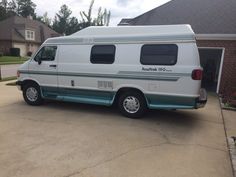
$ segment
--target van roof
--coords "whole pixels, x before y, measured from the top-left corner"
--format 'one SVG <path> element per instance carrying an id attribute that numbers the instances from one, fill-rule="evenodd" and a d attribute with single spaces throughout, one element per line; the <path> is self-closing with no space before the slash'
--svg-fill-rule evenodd
<path id="1" fill-rule="evenodd" d="M 130 43 L 134 42 L 135 43 L 139 42 L 169 41 L 192 41 L 195 39 L 195 35 L 190 25 L 162 25 L 158 26 L 120 26 L 114 27 L 94 26 L 88 27 L 69 36 L 58 37 L 54 38 L 50 38 L 44 42 L 47 44 L 61 44 L 65 43 L 68 44 L 81 43 L 85 44 L 92 43 Z"/>

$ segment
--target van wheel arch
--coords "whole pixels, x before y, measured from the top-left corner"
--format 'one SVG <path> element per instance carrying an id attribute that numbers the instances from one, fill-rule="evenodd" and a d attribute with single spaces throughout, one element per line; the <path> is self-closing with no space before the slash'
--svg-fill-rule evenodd
<path id="1" fill-rule="evenodd" d="M 44 100 L 43 100 L 41 92 L 41 89 L 38 83 L 32 80 L 26 80 L 24 81 L 23 81 L 22 85 L 22 89 L 23 97 L 26 103 L 33 106 L 37 106 L 42 104 Z"/>
<path id="2" fill-rule="evenodd" d="M 142 91 L 139 89 L 131 87 L 122 87 L 124 88 L 120 88 L 116 93 L 115 98 L 113 102 L 113 104 L 117 104 L 120 96 L 122 95 L 120 94 L 124 94 L 123 93 L 131 91 L 140 93 L 145 99 L 146 99 L 146 98 Z"/>
<path id="3" fill-rule="evenodd" d="M 36 85 L 40 88 L 39 84 L 35 81 L 33 80 L 24 80 L 21 86 L 21 90 L 23 90 L 24 86 L 32 84 L 32 85 Z"/>
<path id="4" fill-rule="evenodd" d="M 141 90 L 134 88 L 122 88 L 120 89 L 119 89 L 116 95 L 114 103 L 118 106 L 121 113 L 125 116 L 131 118 L 140 118 L 146 112 L 147 108 L 147 101 L 145 96 Z"/>

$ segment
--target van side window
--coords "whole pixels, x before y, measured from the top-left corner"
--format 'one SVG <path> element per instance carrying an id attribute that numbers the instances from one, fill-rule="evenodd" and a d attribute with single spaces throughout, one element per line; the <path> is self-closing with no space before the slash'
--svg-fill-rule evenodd
<path id="1" fill-rule="evenodd" d="M 46 46 L 42 48 L 41 49 L 37 54 L 34 59 L 36 61 L 40 61 L 38 60 L 45 61 L 53 61 L 55 59 L 57 47 L 55 46 Z"/>
<path id="2" fill-rule="evenodd" d="M 114 62 L 115 58 L 115 51 L 116 49 L 114 45 L 94 45 L 91 50 L 91 54 L 90 59 L 91 63 L 96 64 L 112 64 Z"/>
<path id="3" fill-rule="evenodd" d="M 175 44 L 152 44 L 148 45 L 143 45 L 141 51 L 141 58 L 140 60 L 141 64 L 146 65 L 175 65 L 177 62 L 178 50 L 178 46 Z"/>

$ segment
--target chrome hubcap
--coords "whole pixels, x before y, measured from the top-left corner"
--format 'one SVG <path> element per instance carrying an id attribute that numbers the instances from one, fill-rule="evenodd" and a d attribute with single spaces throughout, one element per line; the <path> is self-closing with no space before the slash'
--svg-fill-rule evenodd
<path id="1" fill-rule="evenodd" d="M 139 101 L 136 97 L 132 96 L 129 96 L 125 98 L 123 102 L 123 106 L 125 110 L 129 113 L 133 113 L 131 114 L 138 112 L 139 108 L 140 110 L 140 105 Z"/>
<path id="2" fill-rule="evenodd" d="M 29 101 L 34 102 L 37 100 L 38 96 L 38 91 L 33 87 L 29 87 L 26 91 L 26 96 Z"/>

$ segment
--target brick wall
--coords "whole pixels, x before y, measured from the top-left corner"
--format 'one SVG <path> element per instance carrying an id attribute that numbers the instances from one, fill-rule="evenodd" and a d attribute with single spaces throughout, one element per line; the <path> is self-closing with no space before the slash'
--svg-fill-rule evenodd
<path id="1" fill-rule="evenodd" d="M 224 95 L 229 94 L 233 91 L 236 91 L 236 41 L 225 40 L 198 40 L 197 43 L 198 47 L 224 47 L 225 49 L 224 61 L 222 71 L 222 75 L 220 84 L 220 88 L 219 93 Z"/>
<path id="2" fill-rule="evenodd" d="M 0 52 L 3 52 L 4 54 L 5 55 L 9 53 L 9 50 L 12 46 L 12 42 L 8 41 L 0 41 Z"/>

